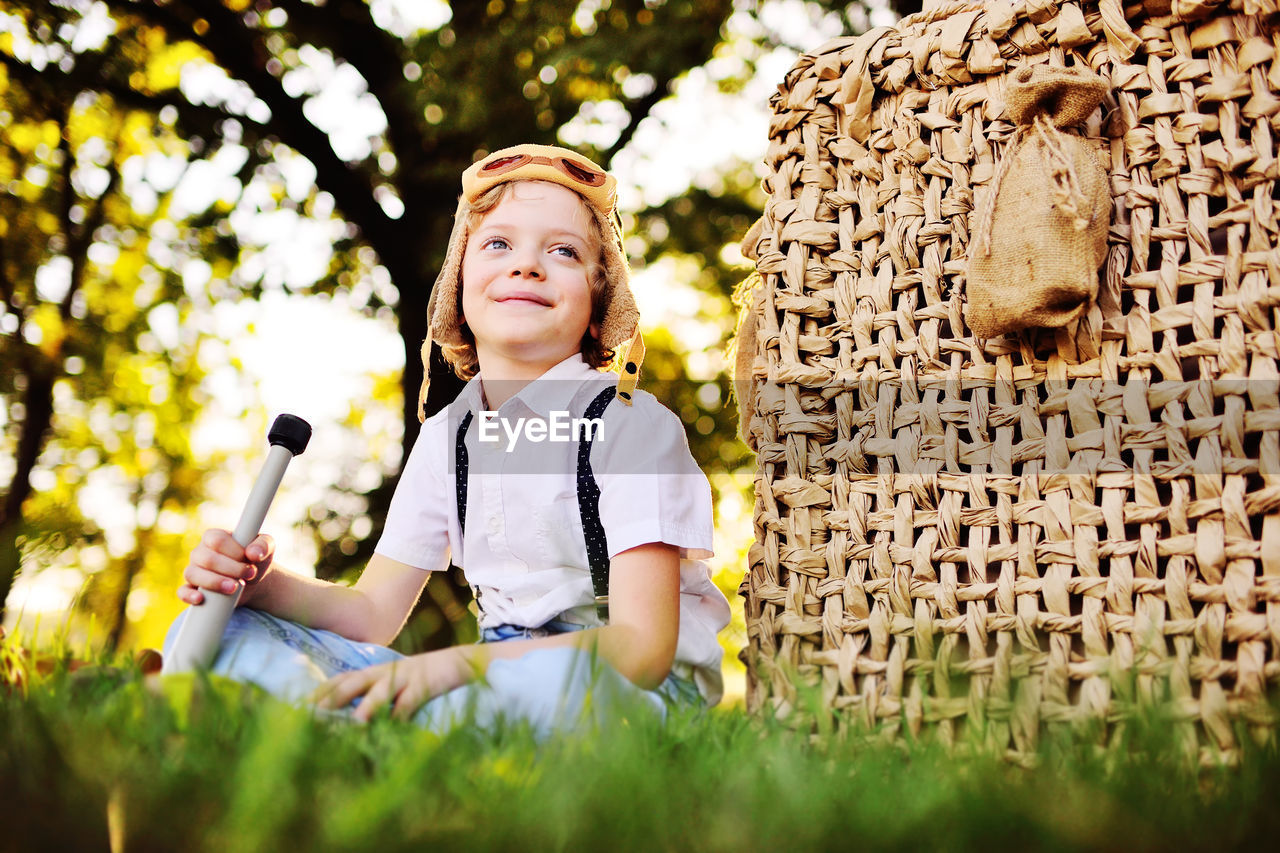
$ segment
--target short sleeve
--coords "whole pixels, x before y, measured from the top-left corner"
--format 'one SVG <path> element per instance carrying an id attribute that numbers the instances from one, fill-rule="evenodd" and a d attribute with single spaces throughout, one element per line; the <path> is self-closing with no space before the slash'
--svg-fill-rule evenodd
<path id="1" fill-rule="evenodd" d="M 600 491 L 600 514 L 607 538 L 609 557 L 646 543 L 661 542 L 679 547 L 683 558 L 702 559 L 712 556 L 713 542 L 712 502 L 709 482 L 690 453 L 682 422 L 650 395 L 642 392 L 637 393 L 634 406 L 626 407 L 615 400 L 606 411 L 604 434 L 595 440 L 591 455 L 593 472 Z"/>
<path id="2" fill-rule="evenodd" d="M 407 460 L 391 501 L 383 531 L 374 552 L 402 563 L 429 571 L 447 568 L 450 557 L 449 532 L 453 510 L 448 501 L 453 492 L 447 485 L 447 443 L 441 438 L 446 427 L 432 418 L 423 426 Z"/>

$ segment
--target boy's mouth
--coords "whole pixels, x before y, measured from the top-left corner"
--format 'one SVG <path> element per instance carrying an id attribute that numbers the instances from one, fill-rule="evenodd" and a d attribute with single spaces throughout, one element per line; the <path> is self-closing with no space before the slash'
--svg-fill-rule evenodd
<path id="1" fill-rule="evenodd" d="M 500 303 L 525 303 L 534 304 L 545 307 L 551 307 L 551 302 L 545 298 L 535 293 L 526 291 L 517 291 L 505 295 L 496 300 Z"/>

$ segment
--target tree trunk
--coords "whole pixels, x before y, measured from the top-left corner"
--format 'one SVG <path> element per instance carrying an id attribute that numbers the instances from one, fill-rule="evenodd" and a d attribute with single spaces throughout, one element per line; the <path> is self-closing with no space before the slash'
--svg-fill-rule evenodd
<path id="1" fill-rule="evenodd" d="M 25 414 L 17 449 L 15 470 L 0 510 L 0 624 L 4 620 L 6 602 L 20 567 L 20 549 L 17 540 L 23 529 L 22 505 L 31 492 L 30 474 L 37 462 L 52 420 L 54 379 L 48 367 L 22 371 L 29 381 L 23 400 Z"/>

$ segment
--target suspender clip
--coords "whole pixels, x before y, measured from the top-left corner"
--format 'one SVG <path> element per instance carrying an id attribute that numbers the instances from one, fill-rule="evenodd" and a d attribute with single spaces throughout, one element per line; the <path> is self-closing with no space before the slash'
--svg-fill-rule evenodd
<path id="1" fill-rule="evenodd" d="M 597 609 L 597 613 L 602 622 L 608 625 L 609 607 L 609 595 L 597 595 L 594 600 Z"/>

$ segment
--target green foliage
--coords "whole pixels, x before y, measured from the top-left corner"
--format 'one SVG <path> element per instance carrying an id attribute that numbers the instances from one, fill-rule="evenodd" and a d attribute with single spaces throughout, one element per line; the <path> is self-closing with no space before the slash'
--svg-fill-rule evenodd
<path id="1" fill-rule="evenodd" d="M 407 359 L 398 400 L 392 388 L 353 408 L 346 428 L 357 434 L 366 406 L 402 405 L 404 447 L 416 436 L 417 348 L 425 333 L 425 302 L 445 248 L 461 170 L 480 152 L 520 141 L 555 141 L 562 126 L 584 113 L 610 106 L 620 118 L 590 153 L 607 163 L 687 71 L 722 51 L 723 29 L 735 6 L 731 0 L 643 0 L 456 3 L 437 29 L 416 30 L 375 18 L 375 9 L 359 0 L 249 2 L 129 0 L 16 3 L 0 0 L 0 108 L 9 119 L 0 135 L 1 272 L 4 289 L 3 444 L 20 462 L 0 486 L 6 503 L 0 522 L 0 603 L 20 562 L 29 571 L 78 565 L 94 578 L 80 601 L 107 626 L 110 643 L 128 639 L 127 601 L 139 589 L 169 599 L 192 535 L 206 524 L 196 517 L 212 458 L 197 459 L 184 438 L 208 407 L 204 374 L 219 367 L 217 351 L 201 347 L 211 305 L 283 288 L 299 293 L 337 294 L 355 309 L 382 316 L 395 311 Z M 699 287 L 722 296 L 729 285 L 719 251 L 752 216 L 754 176 L 744 171 L 718 199 L 701 192 L 694 201 L 710 211 L 705 226 L 688 204 L 642 213 L 645 230 L 687 233 L 678 247 Z M 372 487 L 344 471 L 314 522 L 320 577 L 343 577 L 362 566 L 379 534 L 396 468 Z M 385 131 L 343 147 L 311 106 L 338 73 L 345 74 L 385 118 Z M 251 224 L 266 216 L 326 224 L 333 252 L 318 269 L 272 258 L 272 246 Z M 690 410 L 696 448 L 718 464 L 729 418 L 719 402 L 685 393 L 675 404 Z M 435 615 L 415 622 L 423 644 L 449 641 L 466 596 L 455 589 L 424 599 Z M 224 174 L 212 195 L 175 202 L 178 181 L 216 163 Z M 110 480 L 116 508 L 140 509 L 128 524 L 81 497 L 87 482 Z M 52 301 L 36 291 L 37 271 L 70 266 L 72 286 Z M 667 341 L 667 363 L 679 366 L 684 356 L 674 336 Z M 185 89 L 194 74 L 224 84 Z M 91 20 L 104 17 L 110 26 L 95 40 Z M 297 182 L 298 168 L 312 169 L 314 185 Z M 722 457 L 740 464 L 740 448 Z"/>
<path id="2" fill-rule="evenodd" d="M 1126 742 L 1100 752 L 1081 739 L 1048 740 L 1034 768 L 1014 766 L 988 755 L 924 743 L 894 745 L 865 735 L 813 738 L 732 709 L 657 724 L 642 717 L 618 718 L 608 730 L 583 731 L 537 744 L 520 728 L 482 735 L 463 728 L 441 737 L 382 717 L 366 727 L 318 719 L 235 686 L 187 682 L 157 691 L 131 672 L 55 674 L 22 694 L 0 694 L 0 819 L 5 827 L 0 850 L 104 849 L 113 830 L 126 850 L 584 850 L 1035 849 L 1212 850 L 1270 844 L 1280 824 L 1271 800 L 1280 782 L 1280 756 L 1271 748 L 1256 749 L 1237 768 L 1189 768 L 1155 725 L 1133 730 Z"/>
<path id="3" fill-rule="evenodd" d="M 163 586 L 169 596 L 188 547 L 187 530 L 202 495 L 202 482 L 186 430 L 207 401 L 200 387 L 202 330 L 188 321 L 198 307 L 183 287 L 182 263 L 197 252 L 214 261 L 199 232 L 167 219 L 168 192 L 151 193 L 155 204 L 143 209 L 125 193 L 126 174 L 151 156 L 181 155 L 185 144 L 149 113 L 130 110 L 105 93 L 86 93 L 67 101 L 28 67 L 10 60 L 0 69 L 0 174 L 8 178 L 0 187 L 0 321 L 5 338 L 0 354 L 0 455 L 14 460 L 0 475 L 0 603 L 7 595 L 21 561 L 27 568 L 78 567 L 91 578 L 81 602 L 102 621 L 107 644 L 118 644 L 128 629 L 126 606 L 130 591 Z M 110 510 L 114 535 L 106 536 L 104 517 L 84 513 L 81 496 L 92 490 Z M 36 38 L 53 39 L 49 24 L 73 16 L 64 8 L 50 7 Z M 14 38 L 7 34 L 0 43 L 13 50 Z"/>
<path id="4" fill-rule="evenodd" d="M 210 521 L 199 518 L 199 505 L 218 459 L 199 457 L 186 438 L 210 407 L 208 375 L 227 366 L 225 352 L 208 339 L 212 306 L 277 291 L 340 296 L 351 308 L 396 325 L 406 354 L 405 372 L 355 405 L 342 430 L 378 456 L 381 480 L 371 485 L 345 465 L 312 523 L 320 577 L 343 578 L 362 567 L 377 540 L 398 465 L 359 429 L 370 408 L 401 407 L 402 449 L 417 435 L 416 391 L 429 288 L 443 257 L 462 170 L 481 152 L 517 142 L 567 140 L 567 128 L 591 125 L 583 150 L 608 164 L 693 68 L 717 68 L 710 76 L 725 92 L 738 91 L 778 39 L 761 23 L 777 0 L 498 0 L 452 3 L 440 22 L 418 29 L 386 16 L 387 4 L 350 0 L 0 0 L 0 284 L 4 284 L 0 356 L 0 453 L 17 459 L 12 471 L 0 464 L 0 605 L 18 569 L 80 568 L 93 578 L 80 603 L 106 626 L 108 643 L 131 642 L 139 635 L 128 602 L 167 601 L 156 621 L 172 615 L 172 591 L 192 536 Z M 719 333 L 693 349 L 676 333 L 653 335 L 650 370 L 686 421 L 695 452 L 720 490 L 748 459 L 736 440 L 723 366 L 714 352 L 732 329 L 727 297 L 742 273 L 722 247 L 736 243 L 763 201 L 748 164 L 727 164 L 698 189 L 634 214 L 633 258 L 670 267 L 706 296 L 694 315 Z M 366 138 L 340 142 L 344 120 L 315 107 L 340 76 L 386 124 Z M 456 586 L 423 599 L 431 613 L 414 622 L 413 640 L 429 647 L 455 640 L 468 593 Z M 327 255 L 283 258 L 258 226 L 267 221 L 313 225 L 325 233 Z M 818 1 L 784 6 L 852 30 L 866 25 L 865 5 Z M 71 287 L 51 297 L 35 286 L 38 272 L 69 268 Z M 194 173 L 214 190 L 180 198 L 174 187 Z M 112 514 L 84 492 L 107 482 Z"/>

